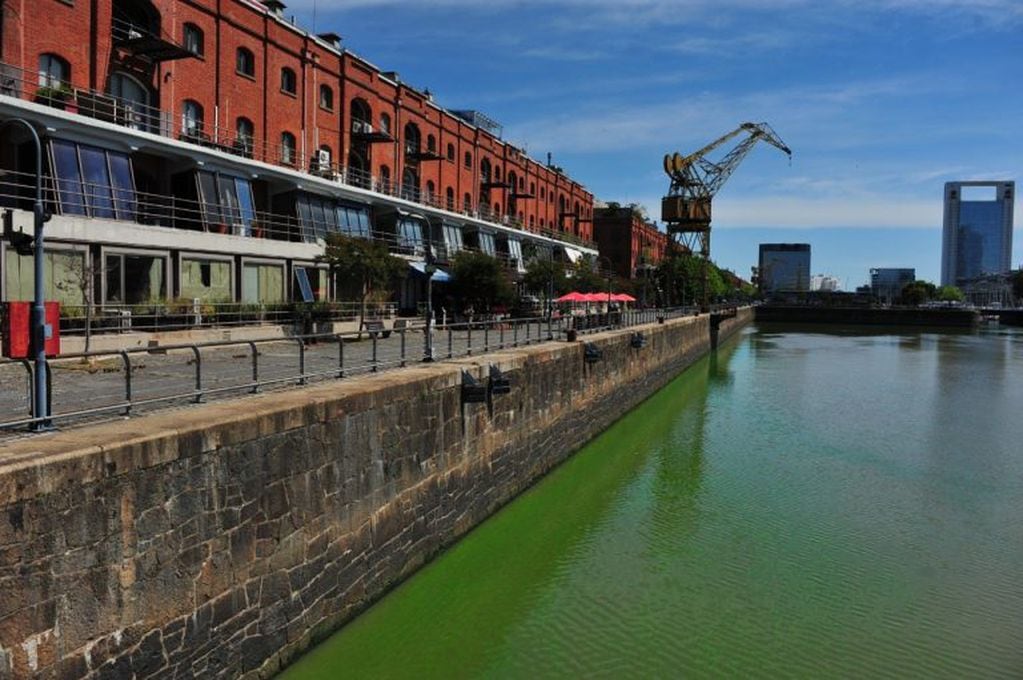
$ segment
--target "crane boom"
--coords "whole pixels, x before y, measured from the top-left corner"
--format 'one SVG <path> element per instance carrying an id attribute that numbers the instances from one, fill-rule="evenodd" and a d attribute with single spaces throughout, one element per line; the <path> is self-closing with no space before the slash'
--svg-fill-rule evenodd
<path id="1" fill-rule="evenodd" d="M 758 141 L 764 141 L 779 149 L 791 158 L 792 153 L 767 122 L 756 123 L 746 122 L 697 151 L 684 156 L 677 152 L 664 156 L 664 170 L 671 180 L 669 191 L 662 201 L 662 220 L 666 223 L 668 232 L 692 253 L 698 250 L 703 260 L 703 304 L 707 304 L 707 263 L 710 253 L 711 200 Z M 716 162 L 706 157 L 711 152 L 744 133 L 748 135 Z"/>

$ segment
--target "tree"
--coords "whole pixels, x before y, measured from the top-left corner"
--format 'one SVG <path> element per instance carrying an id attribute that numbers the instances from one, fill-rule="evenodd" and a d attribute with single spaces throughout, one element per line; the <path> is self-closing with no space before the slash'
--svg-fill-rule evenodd
<path id="1" fill-rule="evenodd" d="M 360 337 L 366 314 L 366 301 L 375 290 L 388 286 L 392 279 L 400 275 L 406 266 L 404 261 L 390 254 L 384 242 L 352 237 L 338 233 L 327 234 L 325 253 L 319 259 L 328 264 L 333 280 L 339 284 L 347 286 L 358 291 L 360 306 Z"/>
<path id="2" fill-rule="evenodd" d="M 1023 267 L 1015 272 L 1015 274 L 1011 276 L 1013 294 L 1017 304 L 1023 303 Z"/>
<path id="3" fill-rule="evenodd" d="M 965 299 L 965 295 L 958 287 L 952 286 L 942 286 L 936 290 L 936 299 L 945 302 L 963 302 Z"/>
<path id="4" fill-rule="evenodd" d="M 453 277 L 452 288 L 455 295 L 461 302 L 464 311 L 471 309 L 475 312 L 488 311 L 495 305 L 512 305 L 516 299 L 515 290 L 502 263 L 496 258 L 481 252 L 462 251 L 457 254 L 452 262 L 452 273 Z"/>
<path id="5" fill-rule="evenodd" d="M 558 261 L 534 259 L 527 266 L 523 280 L 525 287 L 528 292 L 542 296 L 546 296 L 552 279 L 555 296 L 567 292 L 568 286 L 564 264 Z"/>
<path id="6" fill-rule="evenodd" d="M 913 306 L 918 306 L 934 298 L 937 292 L 934 284 L 923 280 L 918 280 L 913 282 L 906 284 L 901 291 L 901 300 L 902 304 Z"/>

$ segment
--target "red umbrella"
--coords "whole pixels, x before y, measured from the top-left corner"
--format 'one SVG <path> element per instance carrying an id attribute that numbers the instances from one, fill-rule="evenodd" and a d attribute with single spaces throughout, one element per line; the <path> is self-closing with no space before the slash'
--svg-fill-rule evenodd
<path id="1" fill-rule="evenodd" d="M 636 298 L 628 294 L 623 293 L 612 295 L 612 301 L 619 302 L 636 302 Z"/>
<path id="2" fill-rule="evenodd" d="M 589 301 L 588 295 L 575 291 L 574 291 L 561 296 L 554 301 L 558 303 L 573 302 L 585 302 Z"/>

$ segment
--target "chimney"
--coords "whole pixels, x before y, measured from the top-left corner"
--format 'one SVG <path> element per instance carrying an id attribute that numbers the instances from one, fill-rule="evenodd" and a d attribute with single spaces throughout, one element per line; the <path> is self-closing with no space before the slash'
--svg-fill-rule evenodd
<path id="1" fill-rule="evenodd" d="M 279 0 L 261 0 L 263 5 L 275 16 L 278 17 L 283 18 L 284 10 L 287 6 Z"/>
<path id="2" fill-rule="evenodd" d="M 316 35 L 318 38 L 328 43 L 332 47 L 340 51 L 341 49 L 342 36 L 332 32 L 327 32 Z"/>

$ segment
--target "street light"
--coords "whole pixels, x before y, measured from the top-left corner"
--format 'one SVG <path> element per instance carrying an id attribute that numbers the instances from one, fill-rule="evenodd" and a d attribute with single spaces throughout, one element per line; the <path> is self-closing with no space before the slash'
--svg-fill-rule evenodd
<path id="1" fill-rule="evenodd" d="M 426 327 L 424 333 L 424 349 L 423 362 L 434 362 L 433 337 L 432 280 L 437 268 L 433 254 L 432 245 L 428 243 L 425 247 L 425 264 L 424 268 L 427 278 L 426 313 Z"/>
<path id="2" fill-rule="evenodd" d="M 599 256 L 597 260 L 598 269 L 601 261 L 606 262 L 607 282 L 607 316 L 608 326 L 611 326 L 611 309 L 613 264 L 607 256 Z"/>
<path id="3" fill-rule="evenodd" d="M 48 400 L 46 373 L 47 369 L 45 347 L 46 332 L 44 295 L 44 223 L 48 221 L 50 216 L 45 213 L 42 190 L 42 146 L 37 132 L 33 126 L 24 119 L 14 118 L 3 123 L 2 127 L 12 124 L 19 124 L 29 131 L 35 146 L 36 156 L 36 195 L 33 208 L 34 218 L 34 298 L 31 321 L 31 336 L 35 354 L 34 367 L 34 397 L 33 414 L 35 419 L 31 427 L 36 431 L 46 430 L 51 428 Z"/>

